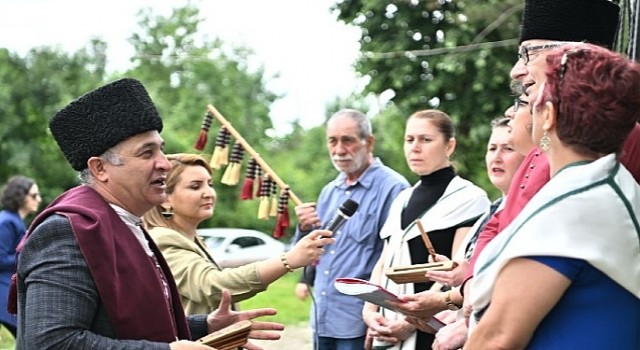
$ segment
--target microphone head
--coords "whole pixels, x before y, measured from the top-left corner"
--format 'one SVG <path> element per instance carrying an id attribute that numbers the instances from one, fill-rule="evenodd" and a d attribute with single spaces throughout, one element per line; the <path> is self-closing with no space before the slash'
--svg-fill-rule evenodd
<path id="1" fill-rule="evenodd" d="M 359 204 L 351 199 L 348 199 L 341 205 L 340 210 L 345 216 L 350 217 L 356 212 L 359 206 Z"/>

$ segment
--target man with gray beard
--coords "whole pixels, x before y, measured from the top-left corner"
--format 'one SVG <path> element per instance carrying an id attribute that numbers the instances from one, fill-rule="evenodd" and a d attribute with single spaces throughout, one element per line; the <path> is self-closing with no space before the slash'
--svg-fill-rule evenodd
<path id="1" fill-rule="evenodd" d="M 328 223 L 342 204 L 347 198 L 359 203 L 358 210 L 342 227 L 332 234 L 337 242 L 326 247 L 326 253 L 315 267 L 317 272 L 314 281 L 314 302 L 310 317 L 314 334 L 314 348 L 318 350 L 326 349 L 345 350 L 364 349 L 367 327 L 362 318 L 363 300 L 339 293 L 334 286 L 335 279 L 341 277 L 351 277 L 368 280 L 383 248 L 383 240 L 379 237 L 379 233 L 387 217 L 391 203 L 398 193 L 410 185 L 405 178 L 385 165 L 372 154 L 374 143 L 370 122 L 363 113 L 352 109 L 344 109 L 335 113 L 327 122 L 327 145 L 334 167 L 341 173 L 324 187 L 316 203 L 306 203 L 296 207 L 296 214 L 299 220 L 295 237 L 301 237 L 312 230 Z"/>

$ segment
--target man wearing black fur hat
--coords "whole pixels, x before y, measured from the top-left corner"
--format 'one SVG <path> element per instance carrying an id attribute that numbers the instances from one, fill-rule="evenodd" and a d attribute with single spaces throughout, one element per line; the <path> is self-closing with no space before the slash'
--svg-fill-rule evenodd
<path id="1" fill-rule="evenodd" d="M 546 54 L 549 49 L 572 43 L 584 41 L 608 48 L 613 46 L 618 23 L 619 6 L 608 0 L 532 0 L 526 2 L 520 39 L 519 58 L 510 73 L 512 79 L 521 83 L 527 90 L 527 96 L 521 96 L 525 102 L 535 101 L 539 84 L 535 85 L 534 76 L 544 76 L 547 67 Z M 486 244 L 511 222 L 529 200 L 549 179 L 549 163 L 537 147 L 523 161 L 523 166 L 527 166 L 531 170 L 517 173 L 512 181 L 513 187 L 504 209 L 491 220 L 480 235 L 471 260 L 471 269 L 475 260 Z M 636 124 L 623 147 L 621 161 L 633 175 L 636 180 L 640 182 L 640 164 L 637 160 L 640 156 L 640 125 Z"/>
<path id="2" fill-rule="evenodd" d="M 122 79 L 99 88 L 77 99 L 58 112 L 50 121 L 50 130 L 72 167 L 80 173 L 83 184 L 65 192 L 55 200 L 35 219 L 20 246 L 17 273 L 18 349 L 211 349 L 206 346 L 190 341 L 237 321 L 276 313 L 272 308 L 233 313 L 229 309 L 229 294 L 224 295 L 219 310 L 211 314 L 185 318 L 172 274 L 158 249 L 140 224 L 142 214 L 165 200 L 165 178 L 170 165 L 163 152 L 164 142 L 159 133 L 164 125 L 143 85 L 132 79 Z M 280 324 L 257 322 L 258 329 L 281 330 Z M 278 334 L 264 333 L 262 338 L 277 339 Z"/>
<path id="3" fill-rule="evenodd" d="M 619 7 L 609 0 L 531 0 L 526 3 L 520 40 L 519 59 L 510 72 L 511 78 L 522 83 L 527 92 L 521 98 L 532 104 L 536 100 L 540 86 L 547 69 L 546 57 L 550 49 L 569 44 L 584 41 L 608 48 L 613 47 L 619 19 Z M 550 180 L 549 161 L 537 146 L 521 163 L 527 168 L 517 172 L 514 177 L 505 208 L 489 222 L 479 237 L 471 267 L 486 244 L 509 225 L 541 187 Z M 629 170 L 636 180 L 640 181 L 640 139 L 640 125 L 636 123 L 635 127 L 627 138 L 620 159 L 621 163 Z M 497 323 L 497 328 L 515 335 L 518 326 L 506 328 Z M 510 315 L 500 313 L 499 319 L 508 320 Z M 529 113 L 530 108 L 522 108 L 522 113 Z M 482 310 L 473 310 L 476 316 L 481 314 Z M 547 284 L 541 280 L 540 285 Z M 469 292 L 473 295 L 473 287 Z"/>
<path id="4" fill-rule="evenodd" d="M 586 41 L 608 47 L 613 45 L 618 23 L 619 10 L 618 6 L 607 0 L 526 0 L 520 42 L 519 59 L 511 70 L 511 77 L 530 87 L 530 92 L 535 93 L 531 71 L 537 70 L 544 73 L 546 67 L 545 54 L 548 49 L 572 42 Z M 514 177 L 504 209 L 493 217 L 485 227 L 474 250 L 468 271 L 470 280 L 473 273 L 473 263 L 486 244 L 511 222 L 529 200 L 549 179 L 549 170 L 548 163 L 536 148 L 521 164 L 528 167 L 529 171 L 519 171 Z M 398 306 L 408 315 L 413 315 L 419 318 L 426 318 L 438 310 L 446 310 L 446 298 L 440 293 L 428 292 L 402 298 L 409 302 Z M 638 181 L 640 177 L 640 163 L 633 160 L 640 158 L 640 126 L 636 125 L 624 147 L 622 161 Z M 453 331 L 447 326 L 436 335 L 433 349 L 447 349 L 460 347 L 464 341 L 464 332 Z M 460 303 L 459 295 L 452 293 L 450 298 L 456 303 Z M 468 299 L 470 283 L 466 283 L 465 305 Z M 455 324 L 464 326 L 464 322 Z"/>

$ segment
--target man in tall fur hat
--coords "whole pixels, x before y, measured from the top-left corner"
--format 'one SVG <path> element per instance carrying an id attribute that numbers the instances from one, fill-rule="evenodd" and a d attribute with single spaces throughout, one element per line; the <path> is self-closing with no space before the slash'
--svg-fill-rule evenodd
<path id="1" fill-rule="evenodd" d="M 521 98 L 531 106 L 536 99 L 548 67 L 546 58 L 550 49 L 585 41 L 608 48 L 613 47 L 619 20 L 619 6 L 610 1 L 606 0 L 534 0 L 526 2 L 520 39 L 519 58 L 510 73 L 511 78 L 521 83 L 527 92 Z M 539 147 L 535 147 L 526 157 L 521 168 L 515 175 L 503 210 L 495 215 L 480 234 L 470 265 L 470 272 L 477 271 L 480 266 L 474 266 L 477 258 L 487 244 L 497 235 L 513 222 L 530 200 L 550 180 L 550 172 L 548 159 Z M 635 127 L 624 144 L 620 159 L 621 163 L 629 170 L 636 180 L 640 181 L 640 134 L 640 125 L 636 123 Z M 513 334 L 520 333 L 527 323 L 513 324 L 505 329 L 502 324 L 493 325 Z M 551 285 L 554 281 L 543 279 L 542 274 L 532 270 L 530 276 L 537 276 L 538 280 L 530 279 L 540 285 Z M 510 315 L 500 312 L 500 319 L 508 323 L 511 319 Z M 470 289 L 470 294 L 477 293 L 482 286 L 478 285 Z M 529 299 L 530 306 L 534 305 L 533 299 L 522 295 L 522 299 Z M 530 108 L 522 108 L 521 113 L 529 114 Z M 481 314 L 481 310 L 474 310 L 475 317 Z M 493 304 L 499 304 L 501 300 L 493 300 Z M 578 278 L 571 283 L 581 283 Z M 477 337 L 477 341 L 490 341 L 486 339 L 481 340 Z M 551 268 L 560 270 L 556 265 Z M 545 309 L 540 305 L 539 310 Z"/>
<path id="2" fill-rule="evenodd" d="M 133 79 L 122 79 L 99 88 L 75 100 L 54 115 L 49 124 L 52 134 L 72 167 L 80 173 L 83 184 L 67 191 L 57 198 L 35 219 L 20 246 L 17 274 L 18 349 L 210 349 L 192 340 L 237 321 L 276 313 L 272 308 L 241 312 L 230 312 L 228 292 L 219 310 L 211 314 L 185 318 L 177 289 L 171 273 L 159 250 L 142 227 L 140 216 L 165 200 L 165 178 L 170 165 L 163 152 L 164 142 L 160 135 L 163 123 L 150 97 L 141 83 Z M 282 329 L 281 324 L 257 323 L 259 329 Z M 277 339 L 279 334 L 265 333 L 266 338 Z"/>
<path id="3" fill-rule="evenodd" d="M 534 93 L 532 71 L 538 70 L 544 73 L 546 66 L 545 54 L 549 49 L 570 43 L 585 41 L 609 48 L 613 46 L 619 19 L 619 6 L 607 0 L 526 0 L 520 38 L 519 57 L 511 71 L 511 77 L 530 89 Z M 482 249 L 503 229 L 511 222 L 539 189 L 549 181 L 549 163 L 536 147 L 522 163 L 522 167 L 514 176 L 505 207 L 492 218 L 481 233 L 469 264 L 467 279 L 461 288 L 466 288 L 464 303 L 468 302 L 471 284 L 466 282 L 472 281 L 474 264 Z M 407 314 L 422 318 L 430 317 L 435 311 L 447 309 L 447 302 L 462 305 L 462 296 L 454 292 L 447 296 L 442 293 L 427 292 L 403 297 L 407 303 L 398 306 Z M 640 177 L 640 163 L 632 160 L 640 158 L 640 126 L 636 125 L 624 146 L 622 161 L 638 181 Z M 460 347 L 466 338 L 464 329 L 455 331 L 446 327 L 435 336 L 434 349 L 446 349 Z M 533 101 L 536 96 L 524 97 Z M 458 323 L 463 329 L 465 323 Z M 521 108 L 524 112 L 529 108 Z"/>
<path id="4" fill-rule="evenodd" d="M 535 84 L 534 76 L 543 76 L 547 70 L 546 55 L 550 49 L 577 42 L 588 42 L 608 48 L 613 47 L 619 18 L 619 6 L 608 0 L 532 0 L 526 2 L 520 39 L 519 58 L 510 73 L 512 79 L 519 82 L 527 90 L 522 100 L 532 104 L 536 97 L 540 84 Z M 528 202 L 531 197 L 549 180 L 549 165 L 546 158 L 536 146 L 523 161 L 523 169 L 514 175 L 509 197 L 503 210 L 495 215 L 480 235 L 471 261 L 470 272 L 477 257 L 488 242 L 511 222 Z M 640 144 L 640 125 L 636 124 L 623 147 L 621 161 L 633 175 L 636 181 L 640 182 Z M 523 108 L 523 112 L 528 112 L 529 108 Z"/>
<path id="5" fill-rule="evenodd" d="M 604 313 L 609 312 L 620 318 L 621 324 L 633 324 L 622 321 L 624 316 L 613 308 L 601 303 L 599 299 L 614 292 L 606 287 L 612 278 L 601 272 L 594 278 L 592 261 L 582 260 L 578 263 L 560 258 L 551 258 L 541 250 L 536 253 L 543 258 L 525 256 L 519 261 L 510 261 L 502 269 L 497 279 L 503 278 L 503 285 L 496 281 L 490 309 L 483 305 L 491 280 L 476 278 L 469 292 L 473 309 L 472 324 L 482 318 L 465 348 L 484 348 L 483 344 L 498 344 L 496 334 L 501 333 L 501 345 L 507 348 L 526 347 L 551 349 L 572 347 L 584 349 L 609 347 L 613 338 L 618 348 L 637 348 L 640 344 L 634 330 L 612 323 L 601 325 L 589 318 L 597 314 L 608 320 Z M 584 41 L 608 48 L 613 48 L 619 19 L 619 6 L 608 0 L 533 0 L 526 3 L 520 40 L 519 59 L 510 72 L 511 78 L 521 83 L 526 90 L 521 97 L 528 105 L 516 114 L 515 118 L 528 118 L 549 70 L 547 55 L 555 48 L 577 44 Z M 530 201 L 550 179 L 549 161 L 544 152 L 550 146 L 541 144 L 529 153 L 514 177 L 504 209 L 495 215 L 480 235 L 472 260 L 473 272 L 484 271 L 495 256 L 488 252 L 474 264 L 482 249 L 498 235 L 513 229 L 513 223 Z M 637 122 L 625 141 L 619 160 L 640 183 L 640 126 Z M 594 305 L 578 319 L 568 317 L 567 309 L 576 309 L 576 305 L 587 305 L 591 302 L 598 303 L 600 309 Z M 618 308 L 626 310 L 637 310 L 637 301 L 620 298 Z M 556 340 L 548 333 L 558 331 L 557 327 L 548 328 L 550 324 L 561 325 L 567 329 Z M 543 320 L 522 319 L 526 309 L 535 311 Z M 518 286 L 517 299 L 522 301 L 518 306 L 513 303 L 514 294 L 509 286 Z M 565 243 L 584 250 L 589 248 L 576 240 Z M 551 245 L 542 235 L 547 234 L 551 238 L 561 233 L 553 231 L 540 233 L 541 238 Z M 536 332 L 538 340 L 534 346 L 526 337 Z M 611 234 L 608 227 L 602 227 L 602 235 Z M 615 262 L 616 256 L 605 259 Z M 633 276 L 634 271 L 629 271 L 627 276 Z M 612 240 L 620 238 L 612 235 Z"/>

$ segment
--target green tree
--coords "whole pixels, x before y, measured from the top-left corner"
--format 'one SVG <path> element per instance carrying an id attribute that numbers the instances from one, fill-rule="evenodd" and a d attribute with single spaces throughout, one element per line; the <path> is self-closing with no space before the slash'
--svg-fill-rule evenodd
<path id="1" fill-rule="evenodd" d="M 45 204 L 65 190 L 78 184 L 76 173 L 70 168 L 48 130 L 48 119 L 60 108 L 79 96 L 105 83 L 125 76 L 140 79 L 148 89 L 164 121 L 163 136 L 167 144 L 166 152 L 197 152 L 194 147 L 208 103 L 215 105 L 260 153 L 272 145 L 265 133 L 272 127 L 268 114 L 270 105 L 277 97 L 265 88 L 266 81 L 263 68 L 249 69 L 253 53 L 245 48 L 226 45 L 218 39 L 212 40 L 198 35 L 198 28 L 202 20 L 196 7 L 188 5 L 175 9 L 169 17 L 155 16 L 151 9 L 142 9 L 139 14 L 140 29 L 129 38 L 136 52 L 131 59 L 133 67 L 123 72 L 105 73 L 107 44 L 97 39 L 90 42 L 87 47 L 71 54 L 49 47 L 33 49 L 24 58 L 0 48 L 0 82 L 4 83 L 0 89 L 0 150 L 3 154 L 3 165 L 0 169 L 0 180 L 4 181 L 10 176 L 18 173 L 34 177 L 39 183 L 45 196 Z M 274 223 L 256 219 L 257 203 L 239 201 L 239 188 L 216 184 L 219 200 L 214 219 L 205 225 L 249 227 L 256 227 L 268 232 Z M 200 153 L 208 159 L 214 146 L 211 139 L 208 146 Z M 214 139 L 220 125 L 214 121 L 208 136 Z M 222 171 L 217 171 L 214 175 L 216 183 Z"/>
<path id="2" fill-rule="evenodd" d="M 491 0 L 480 2 L 441 0 L 388 1 L 374 0 L 356 1 L 346 0 L 335 5 L 340 20 L 361 28 L 361 56 L 355 65 L 358 72 L 371 78 L 364 92 L 379 95 L 383 93 L 393 95 L 389 103 L 396 109 L 386 117 L 381 115 L 386 132 L 404 130 L 393 123 L 403 124 L 407 116 L 418 110 L 428 108 L 438 108 L 448 113 L 456 123 L 458 144 L 455 159 L 459 173 L 481 184 L 487 189 L 493 191 L 487 181 L 483 158 L 486 141 L 490 132 L 489 121 L 494 117 L 502 114 L 510 102 L 508 73 L 514 61 L 520 20 L 523 5 L 521 0 Z M 400 140 L 401 136 L 388 135 L 389 139 Z M 395 152 L 394 147 L 387 147 Z"/>
<path id="3" fill-rule="evenodd" d="M 16 174 L 21 174 L 34 178 L 38 183 L 44 198 L 45 204 L 63 191 L 77 184 L 77 178 L 60 151 L 48 130 L 48 119 L 60 108 L 74 98 L 98 85 L 103 80 L 105 63 L 105 43 L 94 39 L 87 48 L 70 55 L 54 48 L 45 47 L 33 49 L 23 58 L 4 49 L 0 49 L 0 91 L 0 149 L 3 164 L 0 168 L 0 179 L 3 183 L 9 177 Z"/>
<path id="4" fill-rule="evenodd" d="M 150 9 L 142 9 L 139 14 L 140 30 L 131 36 L 130 41 L 136 50 L 132 60 L 134 67 L 124 74 L 140 79 L 149 90 L 162 116 L 165 125 L 162 135 L 165 140 L 167 153 L 185 152 L 202 154 L 206 159 L 210 158 L 220 124 L 214 118 L 209 134 L 208 146 L 200 153 L 194 147 L 208 104 L 214 105 L 254 148 L 261 153 L 271 146 L 266 133 L 272 126 L 269 116 L 269 105 L 278 97 L 265 87 L 266 80 L 262 66 L 254 70 L 249 68 L 253 55 L 252 51 L 245 48 L 226 45 L 219 39 L 211 40 L 199 35 L 198 29 L 203 19 L 194 5 L 174 9 L 170 17 L 155 16 Z M 273 221 L 257 220 L 257 201 L 244 202 L 239 199 L 240 186 L 229 187 L 218 182 L 224 170 L 220 169 L 213 174 L 219 198 L 214 217 L 202 226 L 214 226 L 253 227 L 268 232 L 273 229 Z M 245 164 L 250 156 L 245 155 Z"/>
<path id="5" fill-rule="evenodd" d="M 264 70 L 259 66 L 254 72 L 248 68 L 253 55 L 250 50 L 240 47 L 227 47 L 219 38 L 212 41 L 199 35 L 198 28 L 202 21 L 197 8 L 191 4 L 184 7 L 175 9 L 169 17 L 154 16 L 150 9 L 142 9 L 139 14 L 140 32 L 134 33 L 130 40 L 136 51 L 132 60 L 134 68 L 126 73 L 141 79 L 158 98 L 155 101 L 164 116 L 168 130 L 162 134 L 167 138 L 167 147 L 169 151 L 186 151 L 192 148 L 208 104 L 213 104 L 234 124 L 243 129 L 243 136 L 252 143 L 256 143 L 265 138 L 265 131 L 272 127 L 268 114 L 270 105 L 277 97 L 265 88 Z M 213 132 L 219 124 L 213 123 Z"/>

